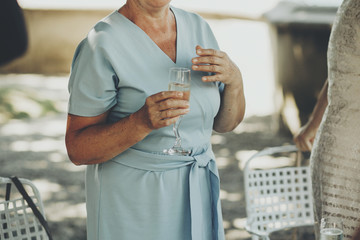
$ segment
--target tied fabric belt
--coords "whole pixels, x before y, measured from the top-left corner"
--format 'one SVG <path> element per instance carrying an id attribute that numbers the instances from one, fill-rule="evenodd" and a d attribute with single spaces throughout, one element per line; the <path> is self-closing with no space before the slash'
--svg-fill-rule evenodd
<path id="1" fill-rule="evenodd" d="M 212 219 L 213 239 L 216 240 L 220 240 L 224 239 L 222 224 L 222 219 L 219 195 L 220 185 L 218 170 L 215 161 L 215 157 L 209 144 L 203 148 L 193 150 L 191 156 L 175 156 L 150 153 L 137 150 L 130 148 L 112 160 L 118 163 L 134 168 L 149 171 L 165 171 L 187 166 L 191 165 L 191 169 L 189 175 L 190 202 L 191 222 L 191 230 L 192 240 L 203 239 L 201 230 L 198 227 L 202 220 L 202 213 L 199 178 L 199 167 L 207 168 L 210 176 L 211 192 Z"/>

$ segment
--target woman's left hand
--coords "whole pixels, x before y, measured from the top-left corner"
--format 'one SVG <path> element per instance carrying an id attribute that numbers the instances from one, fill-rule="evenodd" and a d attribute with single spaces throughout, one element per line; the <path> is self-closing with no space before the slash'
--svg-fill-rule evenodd
<path id="1" fill-rule="evenodd" d="M 242 78 L 241 73 L 239 69 L 232 61 L 225 52 L 219 50 L 211 49 L 204 49 L 200 46 L 196 46 L 196 52 L 199 56 L 192 59 L 193 64 L 192 69 L 195 71 L 201 71 L 205 72 L 216 73 L 211 76 L 203 76 L 202 79 L 205 82 L 212 82 L 219 81 L 225 84 L 225 85 L 242 86 Z"/>
<path id="2" fill-rule="evenodd" d="M 245 98 L 243 88 L 243 82 L 241 73 L 238 67 L 231 60 L 226 53 L 219 50 L 211 49 L 204 49 L 200 46 L 196 46 L 196 52 L 199 56 L 192 59 L 192 69 L 195 71 L 201 71 L 215 74 L 201 77 L 203 82 L 214 82 L 219 81 L 226 85 L 225 86 L 221 96 L 220 108 L 214 120 L 213 129 L 218 132 L 227 132 L 233 130 L 243 119 L 245 111 Z"/>

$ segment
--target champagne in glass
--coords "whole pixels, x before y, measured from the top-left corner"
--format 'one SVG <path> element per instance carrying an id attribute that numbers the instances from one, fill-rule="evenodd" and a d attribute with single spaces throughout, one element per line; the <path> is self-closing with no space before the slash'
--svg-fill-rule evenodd
<path id="1" fill-rule="evenodd" d="M 343 225 L 341 220 L 339 219 L 326 218 L 322 218 L 321 220 L 320 233 L 320 240 L 343 240 Z"/>
<path id="2" fill-rule="evenodd" d="M 168 90 L 171 91 L 182 91 L 184 96 L 183 99 L 188 100 L 189 100 L 190 96 L 190 69 L 184 68 L 171 68 L 169 72 L 169 83 Z M 175 143 L 173 147 L 169 149 L 165 149 L 164 152 L 170 155 L 180 155 L 185 156 L 190 155 L 190 150 L 189 150 L 182 148 L 181 143 L 181 138 L 179 133 L 179 129 L 180 123 L 182 119 L 181 115 L 177 122 L 173 125 L 173 131 L 176 138 Z"/>

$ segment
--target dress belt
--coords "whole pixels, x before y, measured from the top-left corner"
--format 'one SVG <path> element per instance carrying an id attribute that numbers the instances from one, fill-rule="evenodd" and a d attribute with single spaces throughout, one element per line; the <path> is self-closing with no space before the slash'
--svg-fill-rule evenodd
<path id="1" fill-rule="evenodd" d="M 191 232 L 192 240 L 198 240 L 202 239 L 202 230 L 198 228 L 199 224 L 201 225 L 202 213 L 199 178 L 199 167 L 207 168 L 210 178 L 211 194 L 213 240 L 224 240 L 224 235 L 222 225 L 222 216 L 219 196 L 220 186 L 218 171 L 215 161 L 215 157 L 210 144 L 202 148 L 193 150 L 191 156 L 176 156 L 160 154 L 145 152 L 130 148 L 112 160 L 116 162 L 132 168 L 150 171 L 165 171 L 187 166 L 191 166 L 189 177 L 191 224 Z"/>

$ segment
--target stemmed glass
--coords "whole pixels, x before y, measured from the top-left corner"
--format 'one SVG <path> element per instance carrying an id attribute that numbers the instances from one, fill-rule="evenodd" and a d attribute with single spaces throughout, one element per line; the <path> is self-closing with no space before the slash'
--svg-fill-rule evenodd
<path id="1" fill-rule="evenodd" d="M 190 82 L 191 78 L 190 73 L 190 69 L 186 68 L 171 68 L 169 71 L 169 83 L 168 90 L 171 91 L 182 91 L 184 96 L 183 99 L 188 100 L 189 100 L 190 96 Z M 180 123 L 182 119 L 182 115 L 180 117 L 176 123 L 174 123 L 173 127 L 173 131 L 176 138 L 175 143 L 173 147 L 169 149 L 165 149 L 163 152 L 168 154 L 171 155 L 180 155 L 185 156 L 190 155 L 190 151 L 181 147 L 181 138 L 179 133 L 179 129 Z"/>

